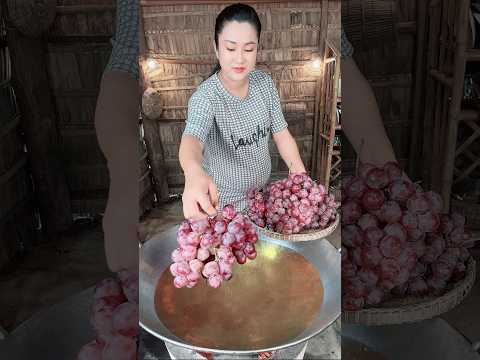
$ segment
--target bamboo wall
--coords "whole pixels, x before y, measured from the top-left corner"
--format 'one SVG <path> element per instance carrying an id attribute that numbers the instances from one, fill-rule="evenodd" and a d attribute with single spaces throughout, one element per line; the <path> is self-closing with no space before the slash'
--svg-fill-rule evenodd
<path id="1" fill-rule="evenodd" d="M 9 51 L 6 45 L 6 35 L 2 19 L 0 18 L 0 142 L 0 265 L 0 269 L 4 268 L 18 255 L 24 252 L 35 241 L 37 224 L 32 196 L 32 189 L 22 133 L 20 126 L 20 115 L 11 81 L 11 71 Z"/>
<path id="2" fill-rule="evenodd" d="M 384 19 L 366 19 L 371 22 L 377 21 L 377 27 L 384 26 L 385 32 L 370 35 L 375 41 L 368 43 L 362 41 L 360 34 L 348 32 L 352 29 L 346 29 L 347 35 L 355 47 L 354 59 L 362 72 L 371 84 L 376 97 L 386 130 L 398 160 L 405 169 L 408 165 L 411 132 L 413 123 L 413 96 L 415 76 L 416 36 L 416 10 L 417 1 L 407 0 L 381 1 L 357 1 L 342 1 L 344 22 L 347 7 L 361 3 L 371 6 L 384 7 Z M 349 142 L 344 138 L 342 144 L 342 158 L 344 174 L 353 173 L 355 165 L 355 154 Z M 348 16 L 354 16 L 354 19 L 347 19 L 351 22 L 360 22 L 363 27 L 365 20 L 361 18 L 359 13 L 350 12 Z M 393 12 L 386 11 L 393 3 Z M 390 13 L 394 16 L 388 19 Z M 388 31 L 390 25 L 394 27 Z"/>
<path id="3" fill-rule="evenodd" d="M 103 212 L 108 194 L 109 180 L 105 159 L 99 148 L 94 127 L 94 115 L 101 77 L 109 58 L 112 47 L 110 42 L 115 30 L 115 0 L 92 1 L 70 0 L 58 0 L 57 15 L 46 37 L 50 81 L 58 116 L 57 122 L 61 136 L 63 156 L 72 205 L 72 213 L 94 213 Z M 153 194 L 144 146 L 140 144 L 140 159 L 141 177 L 139 183 L 141 194 L 141 207 L 144 211 L 152 206 Z"/>
<path id="4" fill-rule="evenodd" d="M 157 60 L 158 68 L 147 73 L 149 85 L 160 93 L 163 111 L 159 117 L 150 122 L 147 137 L 153 140 L 158 137 L 162 140 L 151 145 L 151 161 L 154 168 L 166 166 L 167 181 L 170 192 L 177 193 L 183 190 L 184 179 L 178 159 L 179 146 L 186 116 L 188 99 L 202 80 L 211 72 L 215 59 L 213 48 L 213 31 L 216 16 L 226 4 L 164 5 L 159 2 L 143 1 L 142 14 L 149 57 Z M 255 7 L 262 23 L 262 32 L 257 62 L 257 66 L 271 74 L 279 91 L 283 110 L 290 129 L 296 140 L 306 166 L 312 168 L 312 161 L 315 113 L 319 112 L 320 96 L 316 90 L 320 84 L 320 77 L 309 69 L 308 65 L 313 52 L 323 53 L 326 39 L 330 39 L 337 47 L 339 43 L 340 25 L 340 1 L 278 2 L 273 6 L 267 2 L 257 2 L 251 1 L 250 4 Z M 273 177 L 284 176 L 288 170 L 272 142 L 271 147 Z"/>

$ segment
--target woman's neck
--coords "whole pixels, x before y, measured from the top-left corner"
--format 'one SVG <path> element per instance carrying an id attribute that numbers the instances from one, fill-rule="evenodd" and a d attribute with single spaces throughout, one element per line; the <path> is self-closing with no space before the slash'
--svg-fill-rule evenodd
<path id="1" fill-rule="evenodd" d="M 225 76 L 223 74 L 220 69 L 218 75 L 222 83 L 227 90 L 234 95 L 239 97 L 244 98 L 247 96 L 248 90 L 248 77 L 241 81 L 234 81 L 229 79 Z"/>

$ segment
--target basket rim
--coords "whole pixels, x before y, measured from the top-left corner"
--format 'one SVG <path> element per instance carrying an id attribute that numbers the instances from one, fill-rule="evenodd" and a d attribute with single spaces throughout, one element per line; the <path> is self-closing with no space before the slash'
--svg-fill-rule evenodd
<path id="1" fill-rule="evenodd" d="M 452 289 L 440 296 L 429 300 L 423 300 L 420 297 L 418 302 L 401 306 L 386 308 L 368 308 L 357 311 L 342 311 L 342 320 L 349 324 L 378 325 L 398 324 L 402 323 L 419 321 L 432 318 L 440 315 L 456 307 L 469 293 L 475 281 L 476 273 L 476 263 L 472 255 L 467 263 L 466 276 L 461 280 L 454 284 Z M 401 316 L 402 320 L 392 321 L 391 316 Z"/>
<path id="2" fill-rule="evenodd" d="M 260 232 L 268 236 L 279 240 L 292 241 L 310 241 L 319 240 L 324 238 L 332 234 L 338 226 L 340 221 L 340 217 L 339 213 L 337 213 L 335 221 L 330 225 L 326 228 L 319 230 L 308 230 L 302 233 L 288 235 L 275 232 L 271 230 L 260 227 L 252 221 L 251 221 L 255 228 Z"/>

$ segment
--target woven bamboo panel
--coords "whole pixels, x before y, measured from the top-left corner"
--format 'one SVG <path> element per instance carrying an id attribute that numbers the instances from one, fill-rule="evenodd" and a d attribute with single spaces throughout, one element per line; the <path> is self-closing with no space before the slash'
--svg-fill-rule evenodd
<path id="1" fill-rule="evenodd" d="M 73 213 L 96 213 L 105 211 L 109 185 L 109 176 L 104 157 L 99 147 L 94 128 L 94 117 L 100 81 L 111 52 L 110 39 L 115 29 L 115 1 L 111 0 L 90 1 L 86 0 L 58 0 L 57 5 L 57 16 L 47 35 L 48 62 L 51 87 L 53 91 L 58 118 L 57 122 L 62 138 L 63 153 L 67 179 L 71 193 Z M 150 208 L 154 200 L 154 195 L 144 147 L 140 147 L 140 175 L 139 182 L 141 215 Z"/>
<path id="2" fill-rule="evenodd" d="M 0 175 L 0 199 L 2 199 L 0 206 L 0 220 L 4 217 L 19 203 L 25 200 L 30 195 L 29 179 L 27 174 L 26 165 L 26 156 L 21 152 L 16 152 L 17 157 L 13 162 L 9 160 L 10 166 L 3 171 Z M 10 135 L 7 133 L 3 135 Z M 1 157 L 4 154 L 0 154 Z"/>
<path id="3" fill-rule="evenodd" d="M 92 40 L 107 39 L 104 37 L 113 35 L 115 28 L 115 0 L 109 0 L 89 1 L 79 0 L 67 1 L 61 0 L 57 0 L 57 15 L 47 35 L 50 40 L 60 41 L 68 41 L 68 38 L 78 36 L 90 37 Z"/>
<path id="4" fill-rule="evenodd" d="M 97 140 L 93 131 L 78 130 L 63 138 L 69 140 L 70 153 L 74 152 L 83 153 L 83 156 L 77 156 L 74 162 L 71 156 L 67 157 L 66 166 L 66 171 L 70 190 L 71 188 L 72 206 L 75 212 L 79 213 L 102 212 L 105 210 L 106 202 L 108 196 L 109 180 L 109 173 L 103 155 L 97 147 L 91 146 L 92 142 Z M 149 211 L 153 206 L 155 200 L 150 168 L 145 147 L 143 142 L 139 142 L 139 164 L 140 170 L 139 185 L 140 216 Z"/>
<path id="5" fill-rule="evenodd" d="M 318 123 L 314 133 L 314 151 L 313 155 L 315 160 L 312 164 L 312 169 L 316 179 L 328 189 L 329 187 L 332 174 L 332 165 L 335 134 L 335 130 L 337 122 L 336 113 L 336 109 L 338 98 L 338 85 L 340 72 L 339 55 L 334 52 L 329 44 L 325 49 L 324 62 L 324 72 L 322 84 L 322 88 L 320 92 L 321 100 L 318 112 Z M 337 150 L 336 159 L 337 161 L 336 165 L 339 165 L 340 154 Z M 336 176 L 339 176 L 337 168 Z"/>
<path id="6" fill-rule="evenodd" d="M 20 120 L 13 90 L 9 82 L 4 81 L 0 88 L 0 136 L 0 253 L 0 269 L 9 264 L 15 257 L 23 252 L 35 240 L 36 228 L 34 209 L 32 201 L 32 190 L 26 162 L 26 156 L 19 126 Z"/>
<path id="7" fill-rule="evenodd" d="M 478 125 L 478 105 L 465 102 L 465 74 L 469 60 L 476 60 L 469 57 L 471 30 L 469 21 L 470 1 L 464 0 L 459 1 L 444 0 L 430 3 L 426 25 L 426 68 L 425 103 L 421 108 L 423 119 L 423 129 L 418 130 L 416 136 L 422 139 L 422 155 L 428 165 L 423 167 L 422 174 L 426 186 L 441 193 L 445 211 L 449 211 L 452 191 L 467 201 L 460 202 L 466 207 L 467 221 L 474 225 L 477 221 L 475 203 L 469 204 L 473 197 L 478 195 L 472 190 L 479 178 L 480 132 Z M 458 209 L 459 201 L 453 204 Z"/>
<path id="8" fill-rule="evenodd" d="M 0 271 L 10 264 L 37 240 L 38 233 L 33 201 L 31 185 L 29 181 L 23 142 L 19 125 L 20 121 L 16 99 L 13 89 L 10 83 L 11 77 L 11 62 L 10 55 L 6 40 L 6 28 L 3 18 L 0 13 L 0 140 L 0 199 L 3 199 L 0 203 Z"/>
<path id="9" fill-rule="evenodd" d="M 396 2 L 392 0 L 348 0 L 342 2 L 342 13 L 345 19 L 344 24 L 346 31 L 349 35 L 349 41 L 356 47 L 363 50 L 378 46 L 379 41 L 387 42 L 394 41 L 396 37 L 395 27 L 396 15 Z"/>
<path id="10" fill-rule="evenodd" d="M 353 25 L 346 29 L 347 35 L 355 44 L 354 59 L 362 72 L 370 83 L 374 92 L 386 130 L 400 164 L 406 169 L 410 155 L 412 123 L 414 82 L 415 76 L 415 57 L 417 44 L 415 35 L 417 2 L 405 0 L 391 1 L 368 1 L 353 0 L 341 3 L 344 8 L 346 4 L 354 5 L 349 13 L 342 13 L 344 22 Z M 342 171 L 344 175 L 353 174 L 356 154 L 347 139 L 343 135 L 342 140 Z M 375 32 L 364 34 L 359 33 L 358 26 Z M 402 31 L 398 25 L 403 24 L 413 29 L 412 31 Z M 362 12 L 366 14 L 379 14 L 376 19 L 368 16 L 363 19 Z M 377 31 L 382 28 L 385 30 L 383 34 Z M 362 10 L 361 5 L 368 6 Z M 352 29 L 357 29 L 355 33 Z"/>
<path id="11" fill-rule="evenodd" d="M 142 12 L 148 55 L 158 63 L 155 69 L 146 70 L 148 85 L 158 91 L 162 99 L 162 111 L 158 119 L 159 126 L 150 131 L 158 131 L 162 145 L 162 154 L 149 154 L 152 158 L 164 157 L 168 184 L 170 193 L 182 191 L 184 181 L 178 160 L 178 150 L 187 110 L 188 100 L 197 87 L 210 73 L 215 61 L 213 42 L 213 32 L 216 15 L 226 6 L 220 2 L 216 4 L 142 6 Z M 290 130 L 296 139 L 302 158 L 307 166 L 312 163 L 312 139 L 314 128 L 316 104 L 319 100 L 316 90 L 318 77 L 308 66 L 314 52 L 319 52 L 322 39 L 330 38 L 333 43 L 339 46 L 340 23 L 341 10 L 339 1 L 299 1 L 276 3 L 274 8 L 271 4 L 253 3 L 252 5 L 258 12 L 262 26 L 262 31 L 257 62 L 257 67 L 269 73 L 274 80 L 280 95 L 283 110 Z M 271 145 L 272 163 L 272 176 L 283 176 L 288 173 L 288 169 L 279 156 L 275 147 Z"/>

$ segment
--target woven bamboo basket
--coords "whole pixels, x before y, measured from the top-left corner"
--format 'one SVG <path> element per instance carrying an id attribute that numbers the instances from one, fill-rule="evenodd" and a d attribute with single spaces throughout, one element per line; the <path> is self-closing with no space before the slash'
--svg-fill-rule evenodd
<path id="1" fill-rule="evenodd" d="M 297 242 L 304 241 L 308 241 L 319 240 L 324 238 L 332 234 L 335 230 L 339 223 L 340 217 L 338 214 L 335 220 L 330 226 L 321 230 L 309 230 L 296 234 L 287 235 L 275 232 L 268 229 L 257 226 L 253 221 L 252 223 L 255 227 L 259 233 L 263 234 L 271 238 L 281 240 Z"/>
<path id="2" fill-rule="evenodd" d="M 476 267 L 475 260 L 471 257 L 467 265 L 465 278 L 454 284 L 450 290 L 443 295 L 438 297 L 429 296 L 420 298 L 418 297 L 409 297 L 392 300 L 383 304 L 378 308 L 369 308 L 358 311 L 342 311 L 342 322 L 350 324 L 375 325 L 383 325 L 407 323 L 415 322 L 432 318 L 440 315 L 452 309 L 461 303 L 470 291 L 475 281 Z"/>

